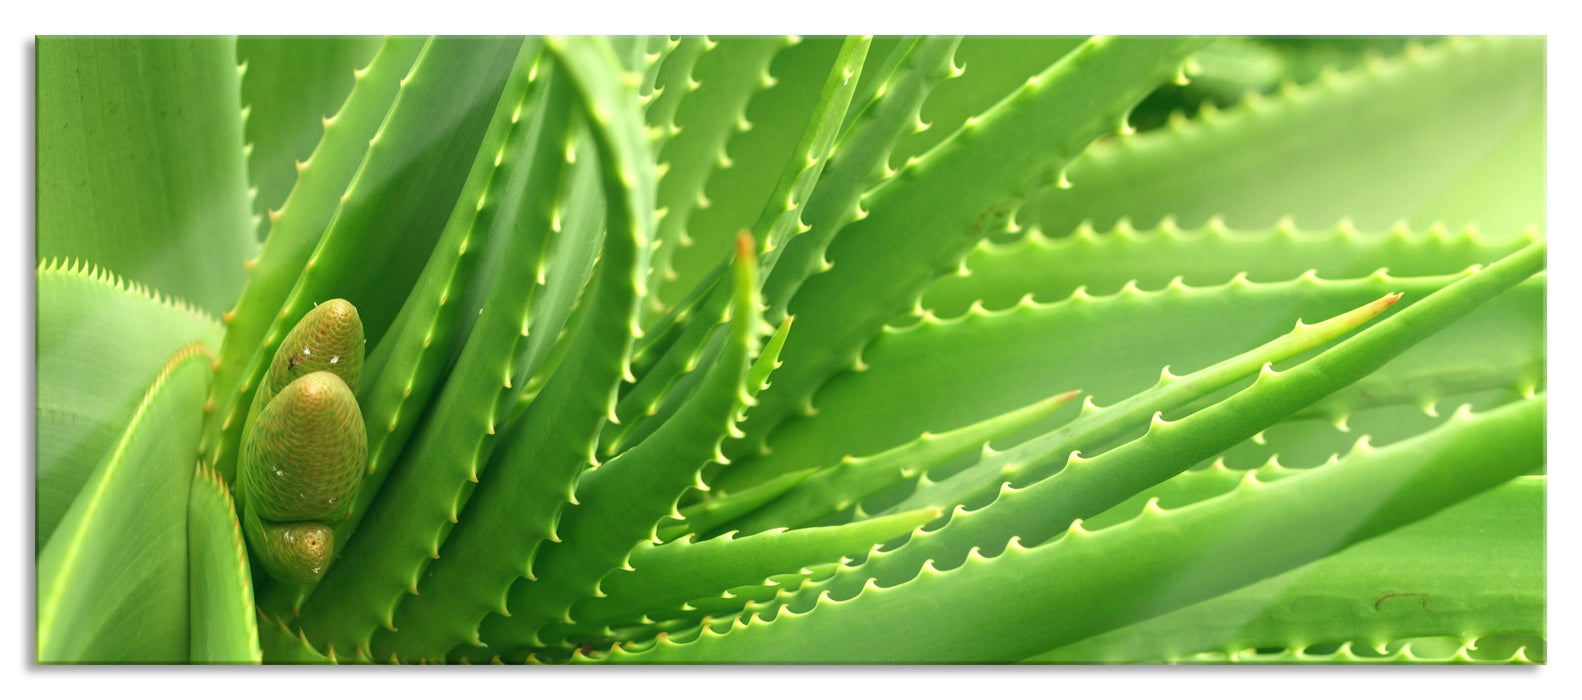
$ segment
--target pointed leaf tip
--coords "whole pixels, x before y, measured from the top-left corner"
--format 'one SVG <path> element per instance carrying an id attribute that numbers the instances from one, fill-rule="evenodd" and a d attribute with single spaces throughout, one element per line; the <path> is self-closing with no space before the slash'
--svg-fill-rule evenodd
<path id="1" fill-rule="evenodd" d="M 742 229 L 737 236 L 735 253 L 738 261 L 745 260 L 753 256 L 756 250 L 755 241 L 751 233 L 747 229 Z"/>

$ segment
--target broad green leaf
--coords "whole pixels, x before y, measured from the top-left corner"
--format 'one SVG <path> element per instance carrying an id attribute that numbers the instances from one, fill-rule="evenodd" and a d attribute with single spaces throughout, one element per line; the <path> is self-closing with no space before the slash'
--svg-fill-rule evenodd
<path id="1" fill-rule="evenodd" d="M 889 159 L 888 166 L 899 169 L 910 159 L 921 156 L 956 132 L 969 118 L 984 112 L 1025 83 L 1027 79 L 1042 72 L 1088 40 L 1088 36 L 969 36 L 961 39 L 953 58 L 950 79 L 943 81 L 923 104 L 918 120 L 927 127 L 904 138 Z"/>
<path id="2" fill-rule="evenodd" d="M 187 304 L 126 280 L 106 270 L 79 262 L 45 261 L 37 269 L 36 381 L 36 451 L 35 553 L 42 550 L 89 476 L 113 446 L 136 411 L 148 387 L 172 354 L 189 342 L 201 342 L 210 347 L 218 347 L 225 333 L 217 321 Z"/>
<path id="3" fill-rule="evenodd" d="M 1248 587 L 1027 659 L 1034 663 L 1176 662 L 1198 653 L 1214 651 L 1234 652 L 1274 646 L 1301 649 L 1320 642 L 1358 641 L 1379 644 L 1403 637 L 1454 635 L 1463 638 L 1495 633 L 1542 632 L 1545 626 L 1544 564 L 1545 477 L 1521 477 L 1406 527 Z M 1225 471 L 1213 475 L 1221 493 L 1230 491 L 1244 473 Z M 1210 474 L 1190 472 L 1181 476 L 1204 482 Z M 1170 510 L 1180 506 L 1162 499 L 1157 506 Z M 1134 518 L 1141 506 L 1130 508 Z"/>
<path id="4" fill-rule="evenodd" d="M 1053 237 L 1066 235 L 1084 221 L 1103 231 L 1124 215 L 1139 227 L 1150 227 L 1167 215 L 1184 227 L 1197 227 L 1216 214 L 1236 228 L 1258 228 L 1289 216 L 1300 228 L 1317 229 L 1347 217 L 1364 230 L 1382 230 L 1403 219 L 1419 230 L 1438 223 L 1457 229 L 1473 222 L 1492 235 L 1508 235 L 1544 221 L 1545 40 L 1540 37 L 1485 37 L 1449 41 L 1362 66 L 1266 97 L 1254 97 L 1232 109 L 1208 112 L 1177 125 L 1096 144 L 1073 163 L 1066 175 L 1071 188 L 1047 187 L 1029 197 L 1016 219 Z"/>
<path id="5" fill-rule="evenodd" d="M 41 37 L 37 44 L 37 259 L 78 258 L 102 265 L 131 280 L 189 301 L 212 315 L 227 311 L 242 289 L 245 262 L 258 249 L 249 210 L 235 39 L 207 37 Z"/>
<path id="6" fill-rule="evenodd" d="M 37 560 L 37 661 L 41 663 L 186 663 L 189 657 L 188 494 L 198 457 L 197 443 L 214 354 L 200 344 L 191 344 L 174 354 L 153 384 L 116 445 L 95 470 Z"/>

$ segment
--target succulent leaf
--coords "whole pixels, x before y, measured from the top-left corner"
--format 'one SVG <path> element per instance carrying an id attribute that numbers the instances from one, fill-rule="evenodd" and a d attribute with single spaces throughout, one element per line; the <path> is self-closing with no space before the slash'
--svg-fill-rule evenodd
<path id="1" fill-rule="evenodd" d="M 209 418 L 205 431 L 206 453 L 221 440 L 223 430 L 238 440 L 251 396 L 243 386 L 256 387 L 254 372 L 262 371 L 252 364 L 254 353 L 264 340 L 303 269 L 341 205 L 346 192 L 400 91 L 402 82 L 427 44 L 424 39 L 397 37 L 386 40 L 373 60 L 354 76 L 354 87 L 330 123 L 325 125 L 322 138 L 294 180 L 290 194 L 280 208 L 271 215 L 270 235 L 265 239 L 229 317 L 212 396 L 218 411 Z M 234 474 L 234 462 L 214 462 L 221 474 L 229 478 Z"/>
<path id="2" fill-rule="evenodd" d="M 50 126 L 37 131 L 39 159 L 37 174 L 37 257 L 88 259 L 133 281 L 188 301 L 212 315 L 224 312 L 241 287 L 242 264 L 258 249 L 249 211 L 235 38 L 188 37 L 152 42 L 133 37 L 42 37 L 37 46 L 37 123 Z"/>
<path id="3" fill-rule="evenodd" d="M 594 593 L 590 588 L 623 563 L 634 545 L 653 540 L 659 519 L 673 512 L 677 501 L 698 479 L 704 464 L 723 461 L 718 446 L 730 433 L 742 408 L 752 402 L 745 382 L 758 339 L 760 311 L 753 239 L 746 234 L 739 236 L 734 272 L 729 344 L 686 405 L 646 441 L 578 477 L 573 506 L 562 513 L 554 541 L 535 552 L 531 576 L 514 582 L 506 602 L 510 617 L 490 616 L 480 628 L 480 638 L 497 653 L 509 653 L 524 645 L 540 645 L 542 627 L 553 622 L 570 622 L 567 613 L 576 600 Z"/>
<path id="4" fill-rule="evenodd" d="M 36 270 L 38 309 L 35 331 L 37 363 L 35 404 L 36 476 L 34 507 L 34 553 L 42 550 L 91 474 L 119 439 L 144 398 L 150 382 L 159 375 L 171 355 L 192 341 L 218 348 L 224 332 L 218 321 L 190 305 L 81 261 L 43 260 Z"/>
<path id="5" fill-rule="evenodd" d="M 781 610 L 776 617 L 705 626 L 692 639 L 671 641 L 663 636 L 645 649 L 615 648 L 607 660 L 618 662 L 719 663 L 742 659 L 835 663 L 870 663 L 886 661 L 991 662 L 1027 657 L 1027 647 L 1076 639 L 1233 589 L 1385 533 L 1507 481 L 1542 460 L 1543 397 L 1475 416 L 1468 414 L 1437 432 L 1386 449 L 1361 451 L 1330 467 L 1268 484 L 1247 481 L 1231 494 L 1170 512 L 1155 508 L 1126 524 L 1091 533 L 1077 525 L 1055 542 L 1029 548 L 1013 539 L 997 557 L 973 551 L 960 566 L 941 571 L 930 566 L 905 583 L 889 587 L 867 584 L 848 599 L 824 597 L 806 611 Z M 930 620 L 932 629 L 921 634 L 915 626 L 917 620 Z M 944 607 L 960 614 L 945 616 L 928 613 Z M 1272 535 L 1281 546 L 1267 546 Z"/>
<path id="6" fill-rule="evenodd" d="M 1547 46 L 1543 37 L 632 37 L 39 39 L 37 658 L 41 663 L 1544 663 L 1547 658 L 1544 525 L 1548 307 L 1543 183 Z"/>
<path id="7" fill-rule="evenodd" d="M 389 329 L 405 296 L 388 292 L 389 288 L 408 289 L 416 281 L 459 193 L 522 41 L 503 38 L 476 41 L 442 37 L 430 41 L 404 78 L 395 102 L 369 143 L 357 172 L 341 194 L 333 219 L 299 269 L 285 274 L 293 286 L 276 309 L 251 314 L 275 314 L 260 341 L 227 354 L 221 364 L 240 363 L 236 376 L 219 378 L 220 389 L 206 450 L 222 475 L 232 473 L 246 412 L 259 378 L 294 321 L 324 299 L 342 297 L 358 307 L 369 343 L 376 347 Z"/>
<path id="8" fill-rule="evenodd" d="M 189 659 L 188 494 L 198 456 L 196 450 L 214 354 L 203 345 L 193 343 L 172 355 L 145 395 L 120 438 L 92 474 L 38 557 L 37 641 L 36 658 L 39 663 L 184 663 Z"/>
<path id="9" fill-rule="evenodd" d="M 849 226 L 828 251 L 834 267 L 802 284 L 787 310 L 799 318 L 799 334 L 789 339 L 784 353 L 786 364 L 744 428 L 761 443 L 766 432 L 797 408 L 805 407 L 813 391 L 840 368 L 852 366 L 855 355 L 892 315 L 905 309 L 941 269 L 953 268 L 978 234 L 981 223 L 995 215 L 999 202 L 1022 191 L 1042 171 L 1061 168 L 1147 92 L 1173 72 L 1201 43 L 1190 40 L 1131 40 L 1115 38 L 1092 41 L 1036 77 L 981 117 L 970 121 L 949 140 L 877 187 L 861 204 L 871 215 Z M 1068 91 L 1086 91 L 1091 97 L 1080 107 L 1061 97 Z M 864 298 L 862 314 L 841 306 L 842 298 Z"/>
<path id="10" fill-rule="evenodd" d="M 1234 652 L 1275 646 L 1300 649 L 1322 642 L 1364 641 L 1380 645 L 1398 638 L 1452 635 L 1466 640 L 1490 634 L 1534 633 L 1543 629 L 1544 601 L 1536 582 L 1544 577 L 1543 526 L 1544 477 L 1524 475 L 1413 524 L 1237 591 L 1030 658 L 1034 663 L 1179 662 L 1203 652 Z M 1184 473 L 1191 481 L 1218 481 L 1211 490 L 1228 493 L 1244 475 L 1240 472 Z M 1208 485 L 1184 484 L 1176 503 L 1158 502 L 1169 511 L 1182 506 L 1185 491 Z M 1265 469 L 1252 477 L 1266 483 Z M 1093 520 L 1083 525 L 1102 530 Z"/>
<path id="11" fill-rule="evenodd" d="M 774 530 L 746 536 L 727 535 L 697 542 L 689 538 L 660 545 L 641 543 L 628 555 L 627 568 L 618 569 L 599 584 L 600 596 L 583 599 L 572 608 L 570 616 L 576 623 L 564 629 L 552 629 L 546 635 L 563 634 L 569 641 L 578 642 L 579 631 L 641 618 L 645 614 L 744 585 L 758 584 L 768 577 L 839 560 L 847 554 L 857 554 L 877 544 L 903 536 L 942 514 L 938 509 L 922 509 L 837 526 Z"/>
<path id="12" fill-rule="evenodd" d="M 364 518 L 356 527 L 372 535 L 349 539 L 338 566 L 319 584 L 303 608 L 318 619 L 306 627 L 310 637 L 338 649 L 366 649 L 375 626 L 388 625 L 401 597 L 417 589 L 417 581 L 436 554 L 488 463 L 499 432 L 527 376 L 515 368 L 515 360 L 524 345 L 540 278 L 510 271 L 540 269 L 555 236 L 553 216 L 554 196 L 530 197 L 527 182 L 551 182 L 556 193 L 566 170 L 573 115 L 564 77 L 539 76 L 538 95 L 526 88 L 540 60 L 538 46 L 523 46 L 512 72 L 510 92 L 517 104 L 502 103 L 495 113 L 496 125 L 519 124 L 521 133 L 538 133 L 544 141 L 508 139 L 496 157 L 481 153 L 480 160 L 506 167 L 498 175 L 482 167 L 474 169 L 478 178 L 497 178 L 504 183 L 500 216 L 484 216 L 476 223 L 499 230 L 484 235 L 486 240 L 503 240 L 501 272 L 494 275 L 486 297 L 428 416 L 394 464 Z M 512 161 L 504 160 L 505 148 L 512 150 Z"/>
<path id="13" fill-rule="evenodd" d="M 1513 232 L 1544 221 L 1542 189 L 1544 86 L 1544 39 L 1536 37 L 1482 37 L 1448 41 L 1348 70 L 1268 97 L 1253 97 L 1234 109 L 1201 113 L 1195 120 L 1098 144 L 1072 163 L 1067 177 L 1073 188 L 1046 187 L 1029 198 L 1017 218 L 1059 237 L 1086 221 L 1103 230 L 1125 215 L 1138 227 L 1150 227 L 1167 215 L 1184 227 L 1196 227 L 1215 215 L 1237 228 L 1259 228 L 1287 216 L 1304 228 L 1327 226 L 1346 217 L 1365 230 L 1383 229 L 1404 218 L 1414 229 L 1440 224 L 1456 229 L 1473 222 L 1489 232 Z"/>
<path id="14" fill-rule="evenodd" d="M 190 616 L 190 662 L 197 664 L 259 664 L 262 658 L 255 617 L 252 580 L 243 533 L 228 485 L 211 469 L 200 463 L 191 485 L 188 516 Z"/>
<path id="15" fill-rule="evenodd" d="M 377 55 L 387 40 L 380 37 L 360 36 L 356 37 L 238 37 L 235 53 L 242 67 L 240 90 L 244 113 L 248 178 L 252 194 L 252 211 L 260 241 L 266 241 L 274 219 L 268 213 L 282 208 L 298 176 L 298 163 L 308 164 L 328 127 L 336 122 L 350 91 L 360 82 L 357 77 Z"/>

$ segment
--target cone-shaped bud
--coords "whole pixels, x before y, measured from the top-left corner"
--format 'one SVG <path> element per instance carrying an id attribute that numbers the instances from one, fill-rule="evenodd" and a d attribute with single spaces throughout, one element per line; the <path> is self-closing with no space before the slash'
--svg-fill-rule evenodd
<path id="1" fill-rule="evenodd" d="M 282 523 L 311 520 L 334 522 L 343 518 L 352 501 L 366 467 L 366 432 L 355 396 L 340 376 L 326 372 L 314 372 L 290 383 L 262 409 L 248 437 L 242 464 L 247 491 L 247 509 L 263 520 Z"/>
<path id="2" fill-rule="evenodd" d="M 290 332 L 277 350 L 267 374 L 265 385 L 259 390 L 264 393 L 263 402 L 267 403 L 286 386 L 296 379 L 318 371 L 327 371 L 339 376 L 353 391 L 357 388 L 365 357 L 364 331 L 356 308 L 344 299 L 334 299 L 320 304 L 305 315 Z"/>

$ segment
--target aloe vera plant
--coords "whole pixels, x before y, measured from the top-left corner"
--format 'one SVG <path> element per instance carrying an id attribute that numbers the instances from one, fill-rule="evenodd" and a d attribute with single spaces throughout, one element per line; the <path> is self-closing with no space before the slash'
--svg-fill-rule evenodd
<path id="1" fill-rule="evenodd" d="M 1291 38 L 656 37 L 38 39 L 36 658 L 40 663 L 1316 663 L 1542 663 L 1545 657 L 1544 40 L 1515 37 L 1348 41 Z"/>

